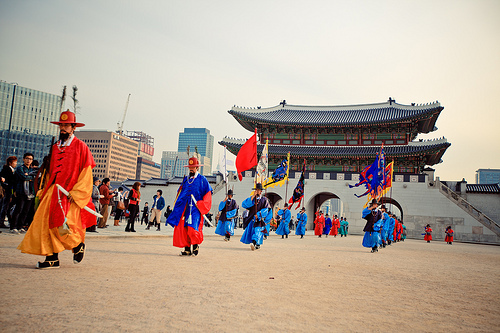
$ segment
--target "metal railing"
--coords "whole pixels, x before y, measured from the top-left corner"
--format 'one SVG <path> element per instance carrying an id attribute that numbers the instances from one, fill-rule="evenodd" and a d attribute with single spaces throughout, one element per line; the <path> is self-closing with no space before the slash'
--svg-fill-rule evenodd
<path id="1" fill-rule="evenodd" d="M 458 194 L 442 183 L 440 181 L 438 187 L 440 192 L 473 217 L 479 222 L 493 232 L 498 236 L 500 236 L 500 225 L 492 219 L 487 216 L 464 199 Z"/>

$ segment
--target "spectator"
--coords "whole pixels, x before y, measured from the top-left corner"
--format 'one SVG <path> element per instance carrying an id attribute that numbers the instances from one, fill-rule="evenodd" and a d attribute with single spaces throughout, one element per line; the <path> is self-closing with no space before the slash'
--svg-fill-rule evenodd
<path id="1" fill-rule="evenodd" d="M 114 226 L 120 226 L 119 222 L 120 222 L 121 217 L 125 209 L 125 205 L 123 199 L 123 187 L 120 186 L 118 189 L 118 192 L 116 192 L 114 200 L 116 204 L 115 211 L 114 222 Z"/>
<path id="2" fill-rule="evenodd" d="M 138 215 L 139 209 L 140 195 L 141 197 L 140 189 L 141 183 L 139 182 L 135 182 L 132 189 L 130 190 L 128 198 L 129 198 L 129 203 L 128 208 L 130 215 L 129 214 L 129 219 L 127 225 L 125 229 L 126 232 L 136 232 L 134 228 L 135 220 L 136 216 Z"/>
<path id="3" fill-rule="evenodd" d="M 37 160 L 33 160 L 31 167 L 30 175 L 34 176 L 33 177 L 33 181 L 32 183 L 33 187 L 32 191 L 34 197 L 32 200 L 32 204 L 31 204 L 22 227 L 26 230 L 28 229 L 32 222 L 37 204 L 38 199 L 36 196 L 35 188 L 34 187 L 38 180 L 36 180 L 40 166 L 38 161 Z"/>
<path id="4" fill-rule="evenodd" d="M 100 206 L 99 199 L 104 196 L 102 196 L 99 192 L 99 188 L 98 187 L 100 183 L 100 181 L 98 177 L 93 177 L 93 186 L 92 195 L 91 197 L 96 211 L 100 211 Z M 90 227 L 86 228 L 87 233 L 88 232 L 97 232 L 96 228 L 96 224 L 99 222 L 99 218 L 96 217 L 97 220 L 95 225 L 93 225 Z"/>
<path id="5" fill-rule="evenodd" d="M 142 226 L 143 222 L 147 225 L 149 220 L 149 211 L 148 202 L 145 202 L 145 205 L 142 212 L 141 224 Z M 168 207 L 170 207 L 169 205 Z"/>
<path id="6" fill-rule="evenodd" d="M 150 222 L 146 229 L 147 230 L 149 230 L 151 225 L 153 225 L 153 220 L 155 217 L 158 227 L 157 231 L 158 230 L 160 230 L 161 218 L 161 212 L 165 206 L 165 201 L 163 197 L 162 196 L 162 190 L 158 188 L 156 196 L 153 199 L 153 204 L 151 210 Z"/>
<path id="7" fill-rule="evenodd" d="M 33 161 L 33 153 L 25 153 L 23 157 L 23 165 L 17 167 L 15 175 L 16 175 L 15 204 L 16 206 L 13 215 L 12 222 L 10 225 L 10 232 L 17 234 L 20 232 L 24 234 L 25 230 L 21 228 L 24 224 L 28 213 L 31 207 L 34 203 L 34 186 L 33 181 L 35 177 L 31 173 L 31 165 Z"/>
<path id="8" fill-rule="evenodd" d="M 117 195 L 110 191 L 109 187 L 110 183 L 110 179 L 108 178 L 104 178 L 101 185 L 99 189 L 99 193 L 103 196 L 100 199 L 101 209 L 100 213 L 103 217 L 101 218 L 99 223 L 98 228 L 106 228 L 107 226 L 107 222 L 109 215 L 109 211 L 108 206 L 109 208 L 110 199 Z"/>
<path id="9" fill-rule="evenodd" d="M 14 202 L 13 199 L 13 192 L 15 188 L 15 170 L 17 166 L 18 161 L 16 156 L 11 156 L 7 158 L 6 163 L 3 167 L 0 173 L 0 177 L 1 185 L 4 191 L 4 196 L 0 203 L 0 228 L 7 228 L 4 223 L 6 215 L 8 217 L 9 223 L 12 223 L 11 209 Z"/>

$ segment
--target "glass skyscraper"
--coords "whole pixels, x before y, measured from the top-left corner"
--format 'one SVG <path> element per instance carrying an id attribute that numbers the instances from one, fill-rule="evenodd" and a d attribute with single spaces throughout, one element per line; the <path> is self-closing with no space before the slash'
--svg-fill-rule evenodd
<path id="1" fill-rule="evenodd" d="M 500 169 L 478 169 L 476 172 L 476 183 L 479 184 L 493 184 L 500 183 Z"/>
<path id="2" fill-rule="evenodd" d="M 209 170 L 204 170 L 203 173 L 205 175 L 211 175 L 212 171 L 211 164 L 213 160 L 213 153 L 214 137 L 210 134 L 210 130 L 203 128 L 184 128 L 184 132 L 179 133 L 178 152 L 187 152 L 187 147 L 190 146 L 190 153 L 191 157 L 195 151 L 195 147 L 197 147 L 198 153 L 203 157 L 207 157 L 209 160 Z"/>
<path id="3" fill-rule="evenodd" d="M 60 112 L 59 108 L 60 100 L 60 96 L 39 91 L 19 86 L 15 84 L 0 81 L 0 163 L 4 164 L 8 156 L 17 156 L 22 161 L 22 156 L 28 152 L 33 153 L 36 159 L 41 163 L 43 159 L 49 153 L 51 140 L 54 135 L 57 140 L 59 133 L 58 126 L 50 123 L 59 119 Z"/>

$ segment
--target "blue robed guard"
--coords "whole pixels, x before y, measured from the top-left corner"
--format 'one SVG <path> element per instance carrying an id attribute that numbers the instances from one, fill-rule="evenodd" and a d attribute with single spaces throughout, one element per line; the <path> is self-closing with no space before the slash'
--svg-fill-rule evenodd
<path id="1" fill-rule="evenodd" d="M 381 242 L 380 234 L 380 230 L 383 222 L 382 217 L 382 213 L 378 209 L 378 203 L 376 199 L 373 199 L 369 206 L 363 210 L 362 215 L 363 219 L 367 220 L 367 221 L 363 230 L 365 233 L 362 243 L 362 246 L 372 248 L 371 253 L 378 252 L 378 246 Z"/>
<path id="2" fill-rule="evenodd" d="M 233 190 L 229 188 L 226 198 L 220 202 L 218 209 L 219 209 L 220 213 L 217 226 L 215 232 L 217 234 L 223 236 L 225 241 L 229 241 L 230 237 L 234 235 L 234 228 L 235 220 L 238 215 L 238 205 L 233 198 Z"/>
<path id="3" fill-rule="evenodd" d="M 289 209 L 288 208 L 288 204 L 286 203 L 285 202 L 284 209 L 279 210 L 277 214 L 280 219 L 280 223 L 275 233 L 282 236 L 283 239 L 286 235 L 286 239 L 290 233 L 289 225 L 291 218 L 291 213 Z"/>
<path id="4" fill-rule="evenodd" d="M 332 227 L 332 221 L 328 214 L 326 214 L 325 217 L 325 225 L 323 229 L 323 234 L 326 235 L 327 238 L 329 234 Z"/>
<path id="5" fill-rule="evenodd" d="M 263 242 L 264 234 L 264 230 L 267 222 L 272 218 L 271 207 L 268 198 L 262 195 L 262 183 L 257 183 L 254 189 L 254 194 L 242 202 L 242 207 L 249 210 L 248 218 L 247 216 L 242 223 L 245 230 L 240 240 L 243 244 L 250 244 L 251 250 L 259 249 Z"/>
<path id="6" fill-rule="evenodd" d="M 307 214 L 305 213 L 305 209 L 303 206 L 300 211 L 297 215 L 297 227 L 295 233 L 296 235 L 300 235 L 302 239 L 304 237 L 306 229 L 307 218 Z"/>

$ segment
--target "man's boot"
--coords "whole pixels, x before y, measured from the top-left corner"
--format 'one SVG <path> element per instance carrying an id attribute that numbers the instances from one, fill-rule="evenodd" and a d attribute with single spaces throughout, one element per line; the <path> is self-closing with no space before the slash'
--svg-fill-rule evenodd
<path id="1" fill-rule="evenodd" d="M 189 246 L 185 247 L 184 251 L 183 251 L 178 255 L 183 256 L 190 256 L 191 254 L 191 248 L 192 247 Z"/>
<path id="2" fill-rule="evenodd" d="M 199 252 L 199 246 L 198 244 L 194 244 L 193 247 L 193 254 L 191 255 L 196 256 L 197 256 Z"/>
<path id="3" fill-rule="evenodd" d="M 37 269 L 46 269 L 57 268 L 61 267 L 59 265 L 58 253 L 54 253 L 53 255 L 47 256 L 44 262 L 38 262 L 36 266 Z"/>
<path id="4" fill-rule="evenodd" d="M 79 263 L 83 260 L 85 249 L 85 245 L 84 243 L 80 243 L 77 247 L 73 248 L 73 254 L 74 252 L 73 260 L 74 264 L 78 264 Z"/>

